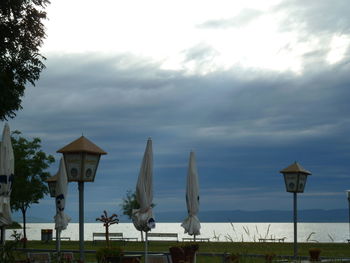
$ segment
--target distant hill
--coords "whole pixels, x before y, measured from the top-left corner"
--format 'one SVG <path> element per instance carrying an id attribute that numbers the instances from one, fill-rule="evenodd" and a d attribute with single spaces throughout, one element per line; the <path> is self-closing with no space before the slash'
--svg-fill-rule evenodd
<path id="1" fill-rule="evenodd" d="M 250 211 L 237 210 L 227 211 L 224 210 L 220 211 L 200 211 L 199 218 L 201 222 L 292 222 L 293 218 L 293 212 L 291 211 L 272 210 Z M 330 210 L 314 209 L 312 210 L 302 210 L 298 211 L 298 222 L 348 222 L 349 211 L 345 209 L 336 209 Z M 180 222 L 184 220 L 187 213 L 182 211 L 160 212 L 155 211 L 156 222 Z M 53 222 L 53 217 L 48 218 L 30 217 L 26 219 L 28 223 L 44 223 Z M 89 213 L 85 213 L 85 223 L 91 223 L 96 222 L 96 213 L 91 212 Z M 120 216 L 120 222 L 129 222 L 131 221 L 124 216 Z M 75 216 L 71 215 L 72 219 L 72 222 L 78 222 L 78 215 Z M 21 222 L 22 218 L 14 218 L 15 221 Z"/>
<path id="2" fill-rule="evenodd" d="M 27 223 L 48 223 L 53 222 L 52 216 L 50 219 L 46 218 L 34 217 L 27 217 L 26 220 Z M 22 217 L 20 216 L 13 216 L 12 220 L 19 223 L 22 223 Z"/>

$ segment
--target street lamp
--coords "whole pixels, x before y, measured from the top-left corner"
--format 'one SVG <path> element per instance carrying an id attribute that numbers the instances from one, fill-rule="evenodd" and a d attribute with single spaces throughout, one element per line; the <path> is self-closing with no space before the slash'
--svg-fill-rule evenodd
<path id="1" fill-rule="evenodd" d="M 303 193 L 307 179 L 307 176 L 312 174 L 310 172 L 304 169 L 301 165 L 296 162 L 291 165 L 280 171 L 284 176 L 285 183 L 286 187 L 286 191 L 289 192 L 293 193 L 293 201 L 294 235 L 294 258 L 297 258 L 298 253 L 297 244 L 297 193 Z"/>
<path id="2" fill-rule="evenodd" d="M 350 190 L 345 191 L 347 192 L 347 197 L 349 205 L 349 237 L 348 242 L 350 242 Z"/>
<path id="3" fill-rule="evenodd" d="M 78 182 L 79 198 L 79 238 L 80 260 L 84 262 L 84 182 L 94 182 L 96 172 L 99 162 L 101 155 L 107 154 L 106 152 L 83 136 L 74 141 L 57 151 L 58 153 L 62 153 L 64 158 L 67 175 L 68 182 Z"/>

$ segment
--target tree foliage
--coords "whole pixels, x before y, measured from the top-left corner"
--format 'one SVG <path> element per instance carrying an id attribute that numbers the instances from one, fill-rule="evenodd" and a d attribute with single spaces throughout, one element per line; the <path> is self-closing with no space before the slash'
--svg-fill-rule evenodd
<path id="1" fill-rule="evenodd" d="M 38 138 L 33 138 L 31 141 L 21 136 L 21 132 L 15 130 L 12 134 L 12 145 L 14 150 L 15 164 L 15 170 L 14 181 L 11 194 L 11 208 L 16 211 L 20 210 L 22 212 L 23 220 L 23 228 L 24 238 L 26 238 L 26 214 L 27 210 L 31 205 L 39 202 L 48 192 L 48 188 L 45 181 L 51 175 L 45 170 L 55 161 L 53 155 L 48 155 L 41 150 L 41 140 Z"/>
<path id="2" fill-rule="evenodd" d="M 43 62 L 46 58 L 39 53 L 39 49 L 42 45 L 45 37 L 45 28 L 42 21 L 46 19 L 45 7 L 50 3 L 49 0 L 0 0 L 0 95 L 0 120 L 4 120 L 8 118 L 14 118 L 16 115 L 15 111 L 21 109 L 21 98 L 24 94 L 25 84 L 29 82 L 34 86 L 39 77 L 41 72 L 45 66 Z"/>
<path id="3" fill-rule="evenodd" d="M 122 209 L 124 215 L 127 215 L 129 219 L 132 219 L 132 210 L 135 209 L 139 209 L 140 207 L 140 206 L 136 198 L 136 192 L 132 192 L 131 190 L 127 190 L 126 195 L 123 199 L 122 204 L 120 205 Z M 154 202 L 153 204 L 152 202 L 151 207 L 154 208 L 155 206 Z"/>
<path id="4" fill-rule="evenodd" d="M 132 210 L 135 209 L 139 209 L 140 207 L 140 206 L 136 198 L 136 192 L 132 192 L 131 190 L 127 190 L 126 195 L 123 199 L 122 203 L 120 205 L 122 209 L 123 214 L 128 216 L 128 218 L 132 220 Z M 141 232 L 141 238 L 142 242 L 144 240 L 143 235 L 143 231 L 139 231 Z M 152 208 L 156 206 L 155 205 L 153 202 L 151 205 Z"/>
<path id="5" fill-rule="evenodd" d="M 139 209 L 140 207 L 140 206 L 136 199 L 136 192 L 132 192 L 131 190 L 128 190 L 125 197 L 122 202 L 121 207 L 124 215 L 127 215 L 129 219 L 132 219 L 132 210 L 135 209 Z"/>

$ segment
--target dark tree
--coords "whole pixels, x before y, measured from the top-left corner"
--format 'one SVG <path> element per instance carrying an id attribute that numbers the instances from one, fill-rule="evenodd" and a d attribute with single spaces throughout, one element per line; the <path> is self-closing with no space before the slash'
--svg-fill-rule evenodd
<path id="1" fill-rule="evenodd" d="M 127 190 L 125 198 L 124 197 L 121 205 L 120 205 L 122 209 L 124 215 L 127 215 L 129 219 L 132 219 L 132 213 L 133 209 L 138 209 L 141 207 L 136 199 L 136 192 L 132 192 L 131 190 Z M 141 237 L 142 242 L 144 239 L 143 235 L 143 231 L 140 231 Z M 152 208 L 156 206 L 155 205 L 153 202 L 151 205 Z"/>
<path id="2" fill-rule="evenodd" d="M 128 190 L 126 194 L 125 198 L 123 198 L 123 201 L 121 205 L 122 210 L 124 215 L 127 215 L 129 219 L 132 219 L 132 210 L 135 209 L 139 209 L 140 207 L 136 199 L 136 193 L 131 191 L 132 190 Z"/>
<path id="3" fill-rule="evenodd" d="M 45 7 L 50 3 L 48 0 L 0 0 L 0 95 L 0 120 L 5 120 L 8 118 L 14 118 L 16 115 L 15 111 L 21 109 L 21 98 L 24 94 L 25 86 L 28 83 L 35 84 L 45 66 L 42 62 L 46 59 L 39 53 L 39 49 L 42 45 L 45 37 L 45 29 L 42 21 L 46 19 Z"/>
<path id="4" fill-rule="evenodd" d="M 48 188 L 45 181 L 51 175 L 45 170 L 55 161 L 53 155 L 46 155 L 41 149 L 41 140 L 38 138 L 34 138 L 30 141 L 20 136 L 22 134 L 18 131 L 14 131 L 12 134 L 12 142 L 15 160 L 15 170 L 14 181 L 11 194 L 11 208 L 16 211 L 20 210 L 22 212 L 23 224 L 23 232 L 24 236 L 23 239 L 26 240 L 26 213 L 28 208 L 33 204 L 39 203 L 39 200 L 43 198 L 48 192 Z"/>

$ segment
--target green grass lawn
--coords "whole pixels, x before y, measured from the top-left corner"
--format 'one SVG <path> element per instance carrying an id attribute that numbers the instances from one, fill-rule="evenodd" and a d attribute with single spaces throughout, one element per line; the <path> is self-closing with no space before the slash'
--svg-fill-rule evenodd
<path id="1" fill-rule="evenodd" d="M 293 253 L 293 243 L 260 243 L 256 242 L 252 243 L 244 242 L 199 242 L 199 253 L 232 253 L 244 255 L 250 254 L 257 254 L 262 255 L 271 254 L 287 256 L 291 256 Z M 322 249 L 321 256 L 323 257 L 336 258 L 350 258 L 350 244 L 340 243 L 300 243 L 298 246 L 300 256 L 308 256 L 308 249 L 315 247 Z M 154 252 L 168 252 L 170 246 L 179 246 L 189 244 L 188 242 L 164 242 L 154 241 L 149 243 L 149 251 Z M 144 250 L 144 242 L 127 242 L 113 241 L 111 246 L 121 246 L 125 252 L 134 251 L 142 253 Z M 34 249 L 55 249 L 55 242 L 44 243 L 40 241 L 29 241 L 27 244 L 27 248 Z M 219 256 L 203 256 L 199 255 L 197 258 L 197 263 L 218 263 L 223 261 Z M 79 250 L 79 241 L 61 241 L 61 250 Z M 105 246 L 105 241 L 100 241 L 94 244 L 90 241 L 85 241 L 85 250 L 97 250 L 97 249 Z M 255 258 L 244 258 L 239 262 L 265 262 L 264 258 L 259 259 Z M 95 255 L 88 252 L 85 257 L 86 262 L 96 262 Z M 23 252 L 18 252 L 16 256 L 18 258 L 25 258 L 26 254 Z M 77 253 L 74 258 L 80 258 Z"/>

